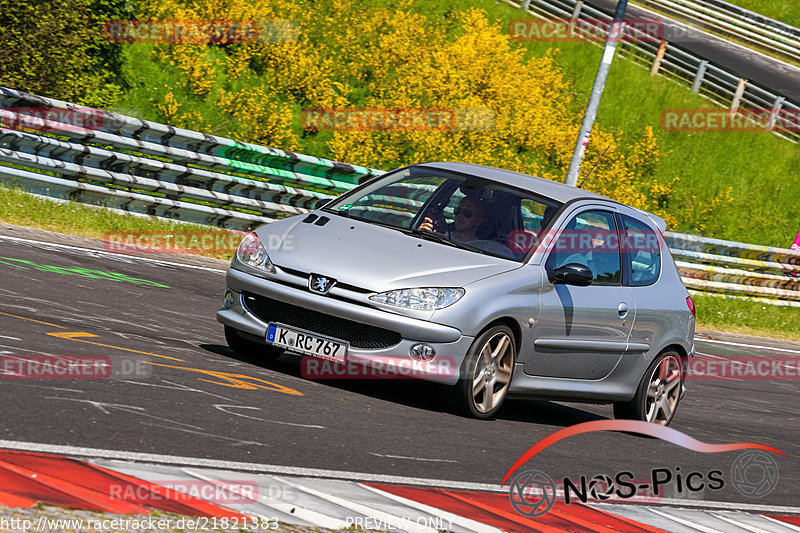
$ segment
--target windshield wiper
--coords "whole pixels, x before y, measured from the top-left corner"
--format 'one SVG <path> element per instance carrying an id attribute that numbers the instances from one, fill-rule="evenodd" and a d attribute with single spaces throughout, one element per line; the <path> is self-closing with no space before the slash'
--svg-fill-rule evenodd
<path id="1" fill-rule="evenodd" d="M 335 210 L 330 208 L 326 209 L 322 208 L 323 211 L 342 216 L 345 218 L 353 218 L 350 213 L 350 206 L 342 206 Z"/>

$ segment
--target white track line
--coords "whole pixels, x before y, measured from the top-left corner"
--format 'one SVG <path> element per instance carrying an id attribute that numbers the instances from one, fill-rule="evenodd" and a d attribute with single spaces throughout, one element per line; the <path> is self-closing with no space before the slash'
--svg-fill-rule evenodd
<path id="1" fill-rule="evenodd" d="M 458 489 L 497 492 L 504 492 L 508 490 L 498 485 L 388 475 L 321 469 L 229 461 L 167 455 L 99 449 L 94 448 L 0 440 L 0 448 L 82 457 L 181 466 L 188 466 L 269 474 L 279 474 L 315 478 L 335 479 L 362 482 L 390 483 Z"/>
<path id="2" fill-rule="evenodd" d="M 459 462 L 455 460 L 444 459 L 422 458 L 412 457 L 408 456 L 388 455 L 380 454 L 373 452 L 369 452 L 369 454 L 377 457 L 394 459 L 411 460 L 425 462 L 438 462 L 455 463 Z"/>
<path id="3" fill-rule="evenodd" d="M 398 502 L 406 506 L 411 507 L 428 514 L 434 516 L 447 520 L 450 524 L 454 524 L 476 533 L 502 533 L 501 529 L 495 527 L 469 518 L 463 517 L 447 511 L 387 492 L 364 484 L 358 484 L 363 488 L 373 492 L 381 496 Z"/>
<path id="4" fill-rule="evenodd" d="M 797 354 L 800 354 L 800 350 L 795 350 L 775 347 L 764 345 L 756 345 L 740 343 L 725 341 L 714 340 L 703 338 L 696 337 L 694 342 L 701 342 L 718 344 L 736 346 L 752 348 L 757 348 L 778 351 Z"/>
<path id="5" fill-rule="evenodd" d="M 744 529 L 753 533 L 772 533 L 769 531 L 752 525 L 746 524 L 741 522 L 717 513 L 712 513 L 707 513 L 715 518 L 731 524 L 739 528 Z"/>
<path id="6" fill-rule="evenodd" d="M 248 498 L 250 500 L 290 516 L 294 516 L 315 526 L 336 530 L 343 529 L 349 526 L 345 521 L 308 509 L 303 508 L 293 504 L 268 498 L 258 493 L 256 499 Z M 185 473 L 190 476 L 213 484 L 224 488 L 230 492 L 242 496 L 241 489 L 234 485 L 208 477 L 188 469 L 180 469 Z"/>
<path id="7" fill-rule="evenodd" d="M 384 524 L 389 527 L 378 526 L 382 529 L 393 529 L 403 527 L 407 532 L 426 533 L 438 533 L 438 531 L 428 526 L 423 526 L 410 519 L 383 511 L 337 496 L 277 477 L 278 476 L 272 476 L 277 480 L 299 490 L 325 500 L 336 505 L 357 513 L 366 517 L 372 518 L 372 522 L 378 524 Z"/>
<path id="8" fill-rule="evenodd" d="M 195 265 L 166 261 L 137 255 L 137 256 L 116 253 L 70 245 L 60 244 L 30 239 L 26 239 L 4 235 L 0 235 L 0 240 L 9 240 L 19 242 L 25 242 L 60 248 L 109 256 L 117 258 L 126 258 L 138 261 L 174 267 L 182 267 L 213 272 L 226 273 L 226 270 L 217 269 Z"/>
<path id="9" fill-rule="evenodd" d="M 649 507 L 646 509 L 653 513 L 683 525 L 690 528 L 698 530 L 704 533 L 726 533 L 723 531 L 689 521 L 667 513 Z"/>

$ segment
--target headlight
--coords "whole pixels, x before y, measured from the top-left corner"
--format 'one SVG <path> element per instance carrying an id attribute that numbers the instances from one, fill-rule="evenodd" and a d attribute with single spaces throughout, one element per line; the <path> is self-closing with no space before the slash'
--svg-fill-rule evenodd
<path id="1" fill-rule="evenodd" d="M 369 298 L 370 300 L 394 306 L 417 310 L 430 311 L 441 309 L 449 306 L 458 301 L 465 293 L 464 289 L 458 288 L 412 288 L 385 292 L 374 295 Z"/>
<path id="2" fill-rule="evenodd" d="M 236 251 L 236 256 L 238 260 L 248 266 L 273 273 L 275 272 L 274 266 L 271 261 L 258 236 L 255 232 L 251 232 L 242 240 Z"/>

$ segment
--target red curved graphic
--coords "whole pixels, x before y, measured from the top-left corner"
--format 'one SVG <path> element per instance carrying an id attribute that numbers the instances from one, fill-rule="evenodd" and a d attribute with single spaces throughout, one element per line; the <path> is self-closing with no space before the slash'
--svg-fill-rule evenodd
<path id="1" fill-rule="evenodd" d="M 544 438 L 534 445 L 517 460 L 508 471 L 502 481 L 501 486 L 505 484 L 511 475 L 521 466 L 534 456 L 551 445 L 569 437 L 585 433 L 600 431 L 619 431 L 643 434 L 658 438 L 697 452 L 710 453 L 715 453 L 747 449 L 758 449 L 784 455 L 781 451 L 766 445 L 755 443 L 712 444 L 704 443 L 676 430 L 660 425 L 642 421 L 624 420 L 601 420 L 587 422 L 568 427 L 558 431 Z"/>

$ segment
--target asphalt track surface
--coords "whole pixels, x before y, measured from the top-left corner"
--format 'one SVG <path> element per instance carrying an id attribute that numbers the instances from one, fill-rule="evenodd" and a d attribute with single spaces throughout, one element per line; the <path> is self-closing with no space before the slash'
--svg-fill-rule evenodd
<path id="1" fill-rule="evenodd" d="M 612 418 L 611 407 L 510 399 L 495 421 L 475 421 L 444 412 L 436 386 L 408 380 L 314 382 L 301 377 L 298 357 L 286 355 L 268 366 L 236 356 L 226 347 L 221 326 L 213 318 L 224 292 L 224 263 L 208 269 L 154 263 L 148 260 L 9 239 L 0 234 L 0 356 L 67 355 L 108 357 L 113 364 L 132 359 L 149 362 L 149 375 L 124 379 L 2 379 L 1 440 L 280 465 L 482 483 L 497 485 L 514 461 L 536 442 L 562 428 L 582 422 Z M 744 380 L 690 381 L 672 427 L 700 441 L 717 444 L 756 442 L 777 448 L 787 456 L 775 456 L 781 474 L 775 491 L 758 501 L 741 496 L 731 485 L 731 465 L 741 452 L 698 453 L 661 440 L 614 432 L 591 433 L 568 438 L 539 453 L 525 468 L 540 470 L 557 479 L 631 471 L 637 479 L 650 479 L 652 469 L 664 468 L 685 473 L 720 470 L 726 482 L 724 489 L 687 494 L 670 496 L 749 504 L 795 505 L 800 484 L 798 380 Z M 754 348 L 696 340 L 700 359 L 736 356 L 800 357 L 798 343 L 750 339 L 761 347 Z M 67 274 L 47 266 L 112 272 L 169 286 L 165 287 Z"/>
<path id="2" fill-rule="evenodd" d="M 625 18 L 642 19 L 657 19 L 665 22 L 665 36 L 675 35 L 674 39 L 667 38 L 687 50 L 705 58 L 713 63 L 726 68 L 747 79 L 758 83 L 796 102 L 800 102 L 800 68 L 794 66 L 744 47 L 682 24 L 643 8 L 629 4 Z M 609 14 L 613 14 L 618 0 L 587 0 L 587 4 L 599 8 Z M 683 28 L 679 33 L 670 29 L 676 27 Z"/>

